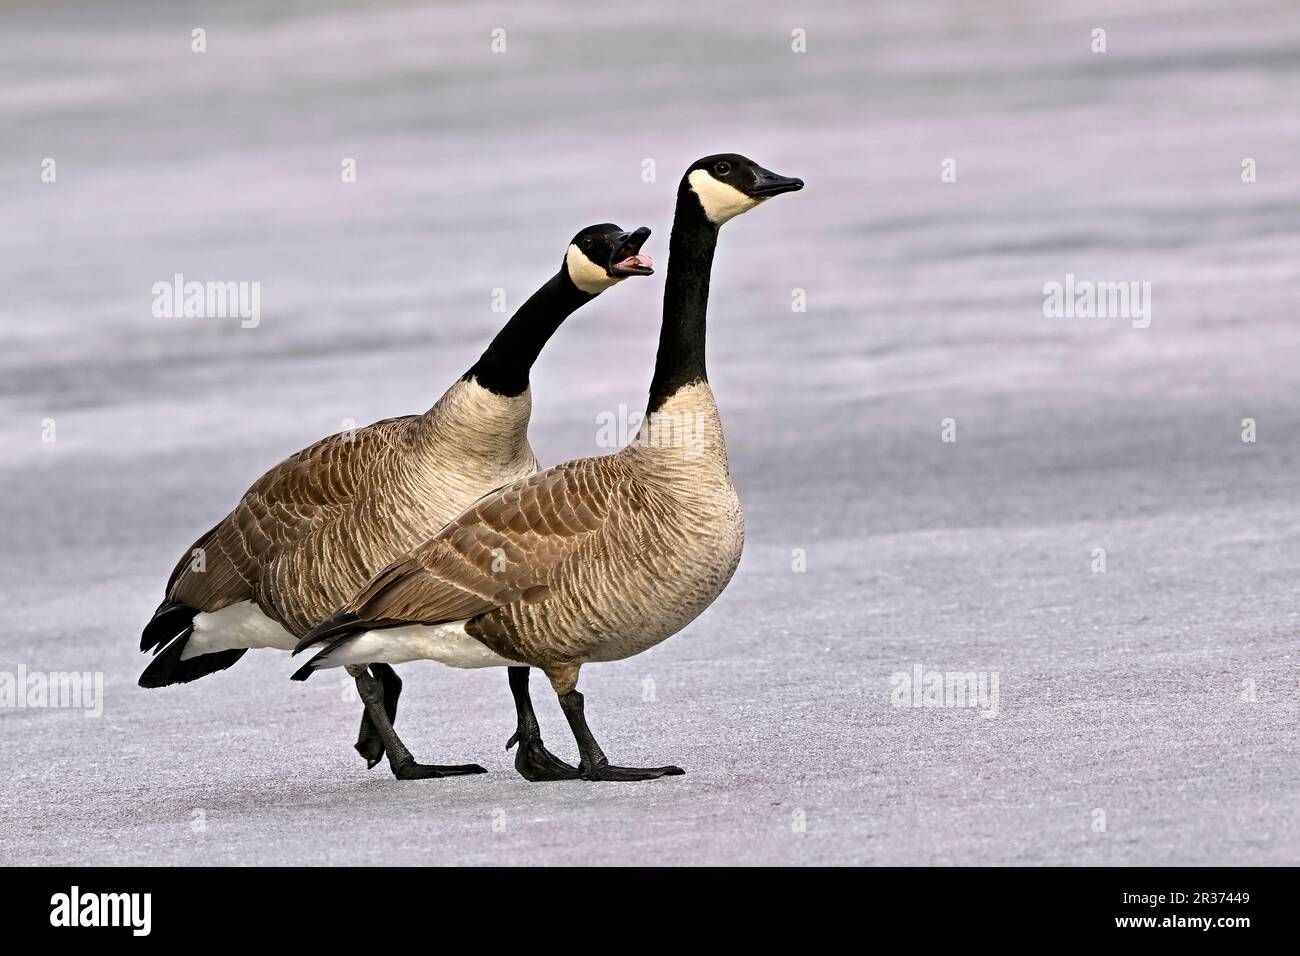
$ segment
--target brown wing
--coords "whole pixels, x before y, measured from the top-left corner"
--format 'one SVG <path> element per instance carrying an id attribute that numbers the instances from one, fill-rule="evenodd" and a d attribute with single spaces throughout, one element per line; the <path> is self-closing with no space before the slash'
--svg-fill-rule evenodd
<path id="1" fill-rule="evenodd" d="M 365 495 L 370 488 L 410 446 L 417 415 L 381 421 L 356 431 L 327 437 L 276 465 L 255 482 L 228 516 L 193 546 L 204 550 L 204 566 L 201 571 L 191 565 L 192 550 L 181 559 L 168 586 L 168 600 L 202 610 L 215 610 L 241 600 L 256 599 L 271 616 L 278 616 L 267 584 L 273 579 L 276 558 L 288 547 L 331 521 Z"/>
<path id="2" fill-rule="evenodd" d="M 517 601 L 544 600 L 556 570 L 595 538 L 620 512 L 644 509 L 649 492 L 616 456 L 572 461 L 507 486 L 478 501 L 429 540 L 385 568 L 347 604 L 304 638 L 297 650 L 323 640 L 375 626 L 391 626 L 401 623 L 435 624 L 474 617 Z"/>

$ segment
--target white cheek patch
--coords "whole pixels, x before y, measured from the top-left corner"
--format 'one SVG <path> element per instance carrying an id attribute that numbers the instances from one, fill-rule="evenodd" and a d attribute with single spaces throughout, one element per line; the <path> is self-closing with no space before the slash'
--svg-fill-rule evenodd
<path id="1" fill-rule="evenodd" d="M 761 201 L 748 196 L 732 186 L 716 179 L 705 170 L 698 169 L 691 172 L 688 178 L 689 184 L 700 200 L 706 215 L 714 224 L 720 225 L 730 219 L 755 207 Z"/>
<path id="2" fill-rule="evenodd" d="M 611 287 L 618 282 L 619 278 L 609 276 L 604 268 L 595 264 L 574 244 L 570 244 L 566 253 L 565 264 L 570 278 L 579 290 L 590 295 L 596 295 Z"/>

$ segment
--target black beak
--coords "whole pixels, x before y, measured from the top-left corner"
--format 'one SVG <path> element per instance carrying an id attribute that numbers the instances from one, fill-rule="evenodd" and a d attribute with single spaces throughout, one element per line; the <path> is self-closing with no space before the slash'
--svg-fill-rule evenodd
<path id="1" fill-rule="evenodd" d="M 611 276 L 622 277 L 636 275 L 647 276 L 653 274 L 652 261 L 649 257 L 640 256 L 639 252 L 651 232 L 650 228 L 642 226 L 630 233 L 624 233 L 620 235 L 612 253 L 608 271 Z"/>
<path id="2" fill-rule="evenodd" d="M 800 190 L 804 187 L 804 182 L 798 178 L 783 176 L 759 167 L 755 167 L 757 182 L 749 191 L 751 196 L 758 198 L 766 198 L 788 192 Z"/>

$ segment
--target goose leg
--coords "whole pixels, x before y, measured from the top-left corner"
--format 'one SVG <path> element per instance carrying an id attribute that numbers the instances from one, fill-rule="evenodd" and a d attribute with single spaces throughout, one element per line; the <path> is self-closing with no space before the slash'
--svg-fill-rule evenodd
<path id="1" fill-rule="evenodd" d="M 366 760 L 368 770 L 377 765 L 384 756 L 384 745 L 367 710 L 363 710 L 359 734 L 355 748 Z M 390 724 L 394 723 L 397 710 L 397 702 L 402 689 L 402 681 L 393 668 L 386 664 L 371 664 L 370 672 L 381 680 L 385 712 Z M 355 677 L 357 671 L 365 668 L 349 668 L 349 672 Z"/>
<path id="2" fill-rule="evenodd" d="M 359 693 L 382 741 L 393 775 L 399 779 L 413 779 L 438 778 L 487 772 L 477 764 L 455 765 L 426 765 L 418 764 L 393 729 L 384 706 L 384 689 L 381 681 L 362 669 L 359 674 L 354 675 Z"/>
<path id="3" fill-rule="evenodd" d="M 668 766 L 652 768 L 636 768 L 612 766 L 597 743 L 587 724 L 584 713 L 584 697 L 575 688 L 559 695 L 559 701 L 572 730 L 581 755 L 581 761 L 578 768 L 581 779 L 592 781 L 630 781 L 654 779 L 664 776 L 685 774 L 684 770 L 675 766 Z"/>
<path id="4" fill-rule="evenodd" d="M 540 727 L 534 712 L 528 688 L 529 668 L 525 666 L 513 666 L 508 668 L 509 682 L 517 713 L 517 729 L 506 744 L 507 751 L 518 742 L 519 748 L 515 756 L 515 769 L 526 779 L 534 782 L 579 779 L 579 770 L 556 757 L 545 748 L 540 733 Z"/>

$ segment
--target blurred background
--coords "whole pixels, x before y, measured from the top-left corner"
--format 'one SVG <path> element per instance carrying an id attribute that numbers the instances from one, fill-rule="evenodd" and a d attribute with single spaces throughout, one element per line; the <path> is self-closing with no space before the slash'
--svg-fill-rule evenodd
<path id="1" fill-rule="evenodd" d="M 722 3 L 6 3 L 0 6 L 0 464 L 0 581 L 8 610 L 0 668 L 104 673 L 104 717 L 41 708 L 1 711 L 0 862 L 1113 863 L 1282 863 L 1300 851 L 1297 468 L 1300 464 L 1300 14 L 1286 2 Z M 409 666 L 400 729 L 419 759 L 481 762 L 493 772 L 468 780 L 397 783 L 351 751 L 358 708 L 345 680 L 289 684 L 290 658 L 266 651 L 194 686 L 139 691 L 137 641 L 176 559 L 269 465 L 329 432 L 427 408 L 474 360 L 505 317 L 490 308 L 498 288 L 512 310 L 558 267 L 567 239 L 590 222 L 650 225 L 659 276 L 625 283 L 567 322 L 535 367 L 532 443 L 545 464 L 597 452 L 597 415 L 643 405 L 652 367 L 675 184 L 695 157 L 734 150 L 809 184 L 724 229 L 712 286 L 709 363 L 750 534 L 735 582 L 699 622 L 646 656 L 583 671 L 593 728 L 616 761 L 683 764 L 688 776 L 641 786 L 527 785 L 501 749 L 514 724 L 504 674 Z M 914 667 L 1000 673 L 1001 715 L 891 707 L 889 676 Z M 1045 318 L 1042 287 L 1066 277 L 1152 283 L 1150 328 L 1118 318 Z M 261 322 L 153 316 L 153 283 L 186 279 L 261 283 Z M 559 708 L 539 684 L 538 707 L 552 749 L 573 753 Z"/>

